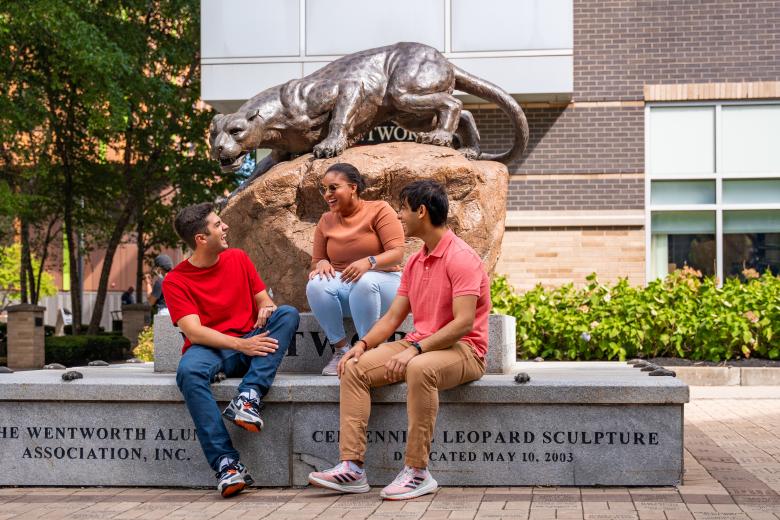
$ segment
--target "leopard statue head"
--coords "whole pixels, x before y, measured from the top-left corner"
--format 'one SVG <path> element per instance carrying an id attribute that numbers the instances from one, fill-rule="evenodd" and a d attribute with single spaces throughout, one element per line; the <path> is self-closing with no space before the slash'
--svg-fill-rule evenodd
<path id="1" fill-rule="evenodd" d="M 226 173 L 237 171 L 242 165 L 245 157 L 251 152 L 263 146 L 263 120 L 258 111 L 251 112 L 237 112 L 225 115 L 217 114 L 212 120 L 209 132 L 210 151 L 212 159 L 219 161 L 221 170 Z"/>

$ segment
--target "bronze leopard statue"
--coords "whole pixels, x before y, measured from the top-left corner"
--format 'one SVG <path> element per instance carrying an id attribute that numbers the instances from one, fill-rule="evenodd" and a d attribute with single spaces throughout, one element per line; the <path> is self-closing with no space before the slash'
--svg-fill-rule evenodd
<path id="1" fill-rule="evenodd" d="M 223 172 L 234 171 L 241 167 L 246 154 L 258 148 L 271 149 L 271 154 L 258 164 L 247 184 L 277 163 L 297 155 L 313 152 L 318 159 L 337 156 L 377 125 L 389 121 L 417 134 L 417 142 L 451 147 L 455 134 L 460 144 L 459 150 L 469 158 L 507 162 L 521 155 L 528 141 L 528 125 L 521 107 L 510 95 L 495 85 L 472 75 L 452 64 L 437 49 L 418 43 L 398 43 L 393 45 L 361 51 L 336 60 L 304 78 L 292 80 L 259 93 L 241 106 L 236 113 L 214 116 L 210 129 L 211 158 L 219 161 Z M 472 116 L 453 95 L 455 88 L 494 103 L 506 113 L 512 124 L 515 136 L 511 149 L 501 154 L 481 153 L 479 145 L 479 134 Z"/>

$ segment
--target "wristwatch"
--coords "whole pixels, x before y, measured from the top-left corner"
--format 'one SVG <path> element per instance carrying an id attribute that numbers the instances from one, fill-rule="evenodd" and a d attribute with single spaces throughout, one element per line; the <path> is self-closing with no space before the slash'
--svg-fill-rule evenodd
<path id="1" fill-rule="evenodd" d="M 418 354 L 421 354 L 422 352 L 422 348 L 419 342 L 413 341 L 409 341 L 410 345 L 416 349 Z"/>
<path id="2" fill-rule="evenodd" d="M 368 256 L 368 258 L 367 258 L 370 264 L 371 265 L 370 270 L 373 270 L 377 265 L 377 261 L 375 257 L 373 256 Z"/>

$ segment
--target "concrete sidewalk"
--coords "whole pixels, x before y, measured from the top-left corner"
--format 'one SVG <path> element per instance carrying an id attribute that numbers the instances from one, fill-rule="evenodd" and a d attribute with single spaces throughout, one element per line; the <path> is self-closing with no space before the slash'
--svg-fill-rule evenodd
<path id="1" fill-rule="evenodd" d="M 407 502 L 381 502 L 378 488 L 365 495 L 342 496 L 317 489 L 257 489 L 230 500 L 222 500 L 214 490 L 118 488 L 0 488 L 0 519 L 144 519 L 177 518 L 190 520 L 219 518 L 241 520 L 260 519 L 429 519 L 509 519 L 674 520 L 681 519 L 780 520 L 780 387 L 691 387 L 691 404 L 685 406 L 685 483 L 677 488 L 564 488 L 542 487 L 492 488 L 444 488 L 434 495 Z"/>

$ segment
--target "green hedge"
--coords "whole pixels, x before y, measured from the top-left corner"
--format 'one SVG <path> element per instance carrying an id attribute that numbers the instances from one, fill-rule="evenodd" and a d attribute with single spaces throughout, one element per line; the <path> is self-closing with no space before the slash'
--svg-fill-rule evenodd
<path id="1" fill-rule="evenodd" d="M 545 289 L 539 286 L 523 294 L 516 294 L 505 278 L 500 276 L 493 280 L 491 290 L 494 312 L 511 315 L 517 318 L 517 350 L 519 359 L 540 357 L 550 360 L 623 360 L 635 357 L 675 357 L 716 362 L 741 357 L 780 359 L 780 279 L 768 272 L 759 277 L 755 275 L 743 282 L 737 279 L 729 279 L 719 288 L 714 278 L 703 278 L 697 271 L 686 269 L 676 271 L 663 280 L 656 280 L 644 287 L 632 287 L 624 278 L 611 285 L 599 283 L 594 273 L 587 278 L 588 286 L 577 289 L 570 284 L 556 289 Z"/>
<path id="2" fill-rule="evenodd" d="M 45 338 L 45 357 L 46 363 L 60 363 L 67 366 L 82 364 L 95 360 L 111 361 L 118 360 L 123 360 L 129 357 L 131 345 L 129 339 L 117 334 L 104 334 L 100 335 L 86 335 L 72 336 L 68 335 L 58 337 L 52 336 Z"/>

